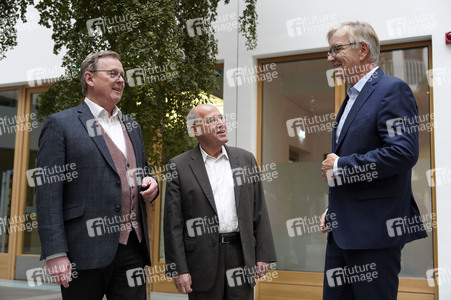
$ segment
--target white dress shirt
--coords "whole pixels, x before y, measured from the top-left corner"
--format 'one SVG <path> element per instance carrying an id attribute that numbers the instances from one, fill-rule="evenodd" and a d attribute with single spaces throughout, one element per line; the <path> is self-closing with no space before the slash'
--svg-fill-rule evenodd
<path id="1" fill-rule="evenodd" d="M 239 231 L 234 190 L 234 184 L 232 175 L 232 171 L 228 155 L 224 146 L 222 146 L 222 152 L 216 159 L 205 152 L 200 145 L 199 145 L 208 176 L 209 180 L 211 186 L 218 215 L 219 223 L 219 233 L 226 233 Z"/>
<path id="2" fill-rule="evenodd" d="M 353 86 L 348 88 L 347 93 L 349 98 L 343 113 L 338 124 L 336 134 L 336 138 L 335 142 L 338 143 L 339 137 L 344 124 L 349 113 L 356 99 L 363 88 L 369 79 L 372 75 L 379 67 L 377 66 L 369 72 Z M 338 168 L 338 159 L 336 159 L 334 163 L 333 170 L 334 176 L 338 176 L 337 172 Z"/>
<path id="3" fill-rule="evenodd" d="M 102 127 L 114 143 L 121 151 L 125 157 L 127 156 L 125 140 L 124 134 L 121 121 L 122 113 L 116 105 L 114 108 L 110 118 L 107 111 L 102 107 L 85 97 L 85 102 L 88 106 L 91 112 Z"/>

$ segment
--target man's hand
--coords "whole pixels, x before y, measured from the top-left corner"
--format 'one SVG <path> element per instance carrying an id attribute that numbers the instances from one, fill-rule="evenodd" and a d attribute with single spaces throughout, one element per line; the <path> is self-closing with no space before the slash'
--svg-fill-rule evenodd
<path id="1" fill-rule="evenodd" d="M 333 168 L 335 161 L 335 160 L 339 158 L 335 153 L 329 153 L 326 158 L 322 163 L 321 172 L 322 170 L 322 176 L 325 181 L 335 178 L 334 174 L 333 173 Z"/>
<path id="2" fill-rule="evenodd" d="M 267 262 L 257 262 L 256 267 L 257 267 L 257 271 L 256 276 L 257 278 L 261 278 L 265 276 L 268 271 L 269 265 L 269 263 Z"/>
<path id="3" fill-rule="evenodd" d="M 71 276 L 72 272 L 71 268 L 71 264 L 67 256 L 60 256 L 62 257 L 57 257 L 46 261 L 47 271 L 48 269 L 49 274 L 55 278 L 58 285 L 62 285 L 66 288 L 69 287 L 69 283 Z"/>
<path id="4" fill-rule="evenodd" d="M 192 292 L 191 285 L 192 284 L 191 277 L 189 273 L 183 273 L 185 274 L 180 274 L 176 276 L 174 281 L 177 289 L 180 293 L 186 294 Z"/>
<path id="5" fill-rule="evenodd" d="M 142 179 L 142 188 L 147 190 L 145 190 L 140 192 L 141 195 L 144 201 L 150 203 L 155 197 L 158 191 L 158 185 L 154 178 L 148 176 Z"/>
<path id="6" fill-rule="evenodd" d="M 326 221 L 326 216 L 327 210 L 321 215 L 320 222 L 320 228 L 323 233 L 327 232 L 328 229 Z"/>

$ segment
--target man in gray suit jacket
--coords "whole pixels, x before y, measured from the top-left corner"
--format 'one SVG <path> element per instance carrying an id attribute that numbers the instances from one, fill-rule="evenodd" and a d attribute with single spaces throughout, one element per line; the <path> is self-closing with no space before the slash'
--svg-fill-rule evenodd
<path id="1" fill-rule="evenodd" d="M 118 53 L 107 51 L 89 55 L 81 64 L 81 78 L 82 90 L 86 98 L 79 106 L 48 116 L 40 137 L 36 170 L 41 170 L 35 173 L 38 228 L 42 246 L 41 259 L 46 259 L 46 265 L 50 274 L 55 276 L 61 287 L 63 299 L 101 300 L 105 293 L 109 299 L 146 299 L 144 279 L 139 285 L 130 281 L 132 271 L 150 264 L 146 203 L 154 200 L 158 193 L 158 184 L 148 169 L 140 126 L 127 116 L 122 114 L 116 105 L 120 101 L 125 84 L 124 73 Z M 57 174 L 76 170 L 72 180 L 51 180 Z M 76 267 L 77 275 L 70 282 L 72 267 Z"/>
<path id="2" fill-rule="evenodd" d="M 268 263 L 276 260 L 274 245 L 258 167 L 255 158 L 251 153 L 239 148 L 224 146 L 228 141 L 226 124 L 224 118 L 215 106 L 203 104 L 196 107 L 188 115 L 187 121 L 189 129 L 199 142 L 199 146 L 170 160 L 170 173 L 174 175 L 167 183 L 165 201 L 164 228 L 166 264 L 175 264 L 178 275 L 174 278 L 178 292 L 189 293 L 189 299 L 253 299 L 253 288 L 256 278 L 264 276 L 268 269 Z"/>

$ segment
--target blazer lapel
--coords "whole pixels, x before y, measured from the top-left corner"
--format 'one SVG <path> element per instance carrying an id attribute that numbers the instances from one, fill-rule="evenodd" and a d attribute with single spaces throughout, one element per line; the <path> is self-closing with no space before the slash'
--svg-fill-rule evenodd
<path id="1" fill-rule="evenodd" d="M 334 124 L 332 132 L 332 153 L 336 153 L 337 144 L 336 139 L 337 129 L 339 121 L 343 113 L 348 101 L 349 97 L 350 96 L 346 95 L 345 99 L 342 104 L 340 108 L 335 121 Z"/>
<path id="2" fill-rule="evenodd" d="M 347 117 L 340 134 L 337 145 L 335 151 L 339 148 L 347 132 L 354 120 L 356 116 L 362 107 L 369 98 L 375 89 L 374 85 L 380 80 L 380 77 L 384 74 L 380 69 L 376 70 L 366 83 L 356 99 Z"/>
<path id="3" fill-rule="evenodd" d="M 129 136 L 131 142 L 134 149 L 135 156 L 136 160 L 136 164 L 137 168 L 138 168 L 145 165 L 143 161 L 141 161 L 142 155 L 138 146 L 140 143 L 140 137 L 138 133 L 138 130 L 134 129 L 133 124 L 134 121 L 127 116 L 127 115 L 123 114 L 121 120 L 122 121 L 124 126 L 125 126 L 125 130 Z"/>
<path id="4" fill-rule="evenodd" d="M 235 180 L 236 172 L 233 171 L 237 169 L 237 168 L 242 169 L 243 167 L 241 162 L 239 159 L 238 155 L 234 150 L 233 148 L 230 148 L 225 145 L 224 145 L 226 150 L 229 157 L 229 161 L 231 166 L 232 171 L 232 175 L 234 182 L 234 188 L 235 200 L 237 211 L 238 211 L 239 206 L 241 189 L 242 185 L 235 184 Z M 240 171 L 238 174 L 242 174 Z"/>
<path id="5" fill-rule="evenodd" d="M 190 166 L 200 186 L 214 210 L 217 215 L 217 211 L 212 190 L 208 176 L 199 146 L 193 149 L 191 156 L 192 161 L 190 162 Z"/>
<path id="6" fill-rule="evenodd" d="M 114 162 L 111 156 L 102 134 L 99 127 L 98 129 L 95 119 L 90 110 L 87 104 L 83 101 L 78 107 L 78 113 L 79 113 L 78 117 L 83 126 L 86 130 L 88 134 L 94 142 L 98 148 L 100 152 L 111 167 L 116 173 L 118 173 L 114 164 Z"/>

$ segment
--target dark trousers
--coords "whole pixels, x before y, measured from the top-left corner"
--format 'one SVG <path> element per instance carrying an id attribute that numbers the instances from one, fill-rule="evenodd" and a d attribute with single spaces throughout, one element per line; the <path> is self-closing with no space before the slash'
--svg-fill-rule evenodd
<path id="1" fill-rule="evenodd" d="M 63 300 L 102 300 L 105 294 L 108 300 L 126 300 L 130 299 L 137 300 L 146 300 L 146 284 L 143 276 L 138 281 L 126 271 L 145 267 L 145 261 L 141 245 L 138 240 L 133 230 L 130 234 L 127 245 L 119 244 L 117 252 L 111 264 L 105 268 L 88 270 L 77 270 L 77 278 L 73 278 L 69 283 L 69 287 L 65 288 L 61 286 Z"/>
<path id="2" fill-rule="evenodd" d="M 327 245 L 323 291 L 323 300 L 374 300 L 397 300 L 398 285 L 399 281 L 398 276 L 401 268 L 400 264 L 402 247 L 400 246 L 390 248 L 361 250 L 344 250 L 338 247 L 334 239 L 332 234 L 329 234 Z"/>
<path id="3" fill-rule="evenodd" d="M 248 280 L 241 276 L 236 277 L 234 274 L 242 274 L 241 271 L 244 265 L 244 257 L 240 239 L 239 238 L 232 243 L 226 244 L 219 243 L 219 252 L 217 272 L 215 278 L 215 282 L 211 290 L 204 292 L 198 292 L 194 291 L 188 294 L 190 300 L 252 300 L 254 291 Z"/>

